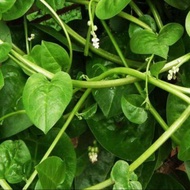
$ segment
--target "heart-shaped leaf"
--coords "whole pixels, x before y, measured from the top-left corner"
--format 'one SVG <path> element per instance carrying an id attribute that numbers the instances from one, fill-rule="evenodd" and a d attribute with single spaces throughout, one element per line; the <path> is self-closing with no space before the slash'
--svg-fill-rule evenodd
<path id="1" fill-rule="evenodd" d="M 100 1 L 99 1 L 96 7 L 96 16 L 100 19 L 108 19 L 118 14 L 123 9 L 128 5 L 131 0 L 116 0 L 112 1 L 108 0 L 102 0 Z"/>
<path id="2" fill-rule="evenodd" d="M 70 67 L 70 61 L 69 56 L 65 49 L 60 46 L 60 45 L 50 42 L 42 41 L 42 43 L 43 44 L 34 46 L 34 47 L 28 57 L 27 55 L 26 57 L 34 62 L 40 66 L 51 72 L 55 73 L 62 70 L 65 71 L 67 71 Z"/>
<path id="3" fill-rule="evenodd" d="M 52 127 L 59 119 L 70 101 L 72 96 L 72 82 L 70 77 L 67 73 L 61 72 L 57 72 L 51 81 L 49 81 L 41 74 L 35 74 L 30 77 L 27 82 L 24 89 L 23 94 L 23 101 L 26 112 L 31 120 L 34 124 L 35 125 L 45 133 L 47 133 Z"/>
<path id="4" fill-rule="evenodd" d="M 170 46 L 177 42 L 181 37 L 183 34 L 184 30 L 183 26 L 177 23 L 169 23 L 163 27 L 160 31 L 158 37 L 158 39 L 159 43 L 164 44 Z"/>
<path id="5" fill-rule="evenodd" d="M 114 182 L 113 190 L 121 189 L 130 190 L 137 190 L 135 189 L 141 190 L 142 188 L 142 187 L 139 181 L 137 176 L 134 172 L 130 171 L 129 170 L 129 164 L 127 162 L 120 160 L 116 162 L 112 169 L 111 174 L 111 178 Z"/>
<path id="6" fill-rule="evenodd" d="M 159 34 L 157 34 L 147 30 L 140 30 L 134 33 L 132 36 L 130 43 L 131 50 L 135 53 L 140 54 L 154 54 L 162 57 L 166 59 L 168 54 L 169 48 L 169 46 L 173 45 L 175 43 L 180 39 L 183 34 L 184 29 L 183 28 L 180 24 L 176 23 L 169 23 L 162 28 Z"/>
<path id="7" fill-rule="evenodd" d="M 53 156 L 49 157 L 41 163 L 35 167 L 38 173 L 41 185 L 42 185 L 43 189 L 55 189 L 61 184 L 62 184 L 65 179 L 66 169 L 65 162 L 60 158 L 56 156 Z"/>
<path id="8" fill-rule="evenodd" d="M 133 52 L 137 54 L 154 54 L 162 57 L 166 59 L 168 54 L 169 48 L 167 45 L 159 43 L 159 42 L 157 39 L 157 34 L 154 33 L 146 30 L 142 30 L 142 31 L 135 32 L 132 37 L 130 42 L 130 46 L 132 51 Z"/>
<path id="9" fill-rule="evenodd" d="M 132 122 L 137 124 L 141 124 L 145 122 L 147 119 L 148 115 L 146 111 L 142 106 L 142 104 L 144 100 L 140 95 L 134 94 L 132 94 L 121 98 L 121 104 L 124 115 L 126 116 L 128 120 Z"/>

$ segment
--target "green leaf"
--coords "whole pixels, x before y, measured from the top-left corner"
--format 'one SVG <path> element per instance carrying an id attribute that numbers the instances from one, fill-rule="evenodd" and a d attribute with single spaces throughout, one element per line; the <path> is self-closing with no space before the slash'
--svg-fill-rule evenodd
<path id="1" fill-rule="evenodd" d="M 30 60 L 31 60 L 43 68 L 51 72 L 56 73 L 62 70 L 65 71 L 67 71 L 70 67 L 70 61 L 69 56 L 65 49 L 60 46 L 60 45 L 50 42 L 42 41 L 42 43 L 43 44 L 34 46 L 34 47 L 29 55 L 30 56 L 25 56 Z"/>
<path id="2" fill-rule="evenodd" d="M 8 0 L 2 0 L 4 1 L 0 1 L 0 13 L 3 13 L 10 9 L 14 4 L 16 1 L 17 0 L 12 0 L 6 1 Z"/>
<path id="3" fill-rule="evenodd" d="M 4 115 L 19 111 L 24 109 L 22 103 L 22 98 L 21 98 L 24 86 L 26 81 L 25 76 L 22 71 L 22 70 L 15 66 L 11 65 L 10 66 L 8 62 L 6 62 L 1 67 L 4 78 L 4 87 L 1 89 L 0 94 L 0 117 L 3 117 Z M 6 118 L 1 124 L 0 129 L 1 133 L 0 138 L 6 138 L 16 134 L 31 126 L 32 124 L 29 119 L 27 115 L 23 113 L 24 114 L 19 114 Z"/>
<path id="4" fill-rule="evenodd" d="M 56 189 L 59 185 L 63 183 L 65 179 L 66 169 L 65 163 L 61 158 L 54 156 L 50 156 L 52 157 L 49 157 L 41 163 L 35 167 L 38 173 L 41 185 L 42 185 L 43 189 Z"/>
<path id="5" fill-rule="evenodd" d="M 151 75 L 157 78 L 158 78 L 158 76 L 160 72 L 160 71 L 164 66 L 166 63 L 165 61 L 161 61 L 156 63 L 152 65 L 151 65 L 150 69 Z"/>
<path id="6" fill-rule="evenodd" d="M 133 52 L 137 54 L 154 54 L 162 57 L 166 59 L 168 54 L 169 48 L 167 45 L 159 43 L 159 42 L 157 39 L 157 35 L 154 33 L 146 30 L 142 30 L 142 31 L 135 32 L 132 37 L 130 42 L 130 46 L 132 51 Z"/>
<path id="7" fill-rule="evenodd" d="M 96 16 L 100 19 L 108 19 L 116 15 L 120 12 L 129 4 L 130 0 L 116 0 L 112 1 L 106 0 L 102 0 L 100 1 L 99 1 L 96 7 L 96 12 L 95 10 Z"/>
<path id="8" fill-rule="evenodd" d="M 93 90 L 93 95 L 95 99 L 98 104 L 98 105 L 106 117 L 111 117 L 115 115 L 117 115 L 122 112 L 121 110 L 120 101 L 122 96 L 125 89 L 124 87 L 113 87 L 109 88 L 99 89 Z"/>
<path id="9" fill-rule="evenodd" d="M 183 10 L 187 9 L 190 5 L 190 1 L 188 0 L 183 0 L 179 1 L 173 0 L 163 0 L 166 2 L 170 5 L 178 9 Z"/>
<path id="10" fill-rule="evenodd" d="M 10 44 L 6 42 L 2 42 L 2 44 L 0 41 L 0 62 L 4 62 L 7 58 L 8 60 L 8 55 L 11 49 L 12 48 Z"/>
<path id="11" fill-rule="evenodd" d="M 163 27 L 158 35 L 150 31 L 146 30 L 139 31 L 134 33 L 132 36 L 130 43 L 130 45 L 132 52 L 139 54 L 154 54 L 162 57 L 166 59 L 168 54 L 169 48 L 169 46 L 173 45 L 175 43 L 182 37 L 183 33 L 183 28 L 180 24 L 176 23 L 169 23 Z"/>
<path id="12" fill-rule="evenodd" d="M 130 94 L 132 95 L 122 96 L 121 101 L 121 106 L 124 114 L 127 118 L 127 119 L 133 123 L 140 124 L 144 123 L 147 119 L 148 116 L 146 110 L 145 112 L 145 108 L 142 107 L 142 103 L 144 102 L 144 97 L 143 99 L 140 95 L 134 94 Z"/>
<path id="13" fill-rule="evenodd" d="M 187 103 L 176 96 L 170 93 L 167 100 L 166 111 L 167 122 L 169 126 L 176 120 L 180 117 L 182 112 L 188 107 L 188 105 Z M 174 135 L 179 139 L 183 139 L 185 134 L 189 131 L 190 122 L 190 118 L 188 118 L 177 131 L 176 131 Z"/>
<path id="14" fill-rule="evenodd" d="M 93 117 L 87 121 L 89 127 L 92 132 L 97 140 L 104 148 L 112 153 L 116 156 L 122 159 L 129 160 L 127 161 L 132 161 L 136 159 L 152 144 L 152 140 L 154 135 L 154 127 L 155 123 L 153 118 L 149 115 L 148 114 L 148 119 L 144 123 L 139 125 L 131 123 L 122 115 L 119 115 L 119 117 L 113 118 L 114 117 L 107 119 L 109 118 L 104 117 L 101 113 L 97 112 L 94 117 Z"/>
<path id="15" fill-rule="evenodd" d="M 185 24 L 185 28 L 187 32 L 187 33 L 190 37 L 190 11 L 189 11 L 186 17 Z"/>
<path id="16" fill-rule="evenodd" d="M 57 72 L 51 81 L 49 81 L 41 74 L 35 74 L 30 77 L 27 82 L 24 89 L 23 94 L 23 100 L 24 106 L 29 117 L 34 124 L 45 133 L 47 133 L 59 119 L 70 101 L 72 97 L 72 82 L 70 77 L 67 73 L 61 72 Z"/>
<path id="17" fill-rule="evenodd" d="M 93 104 L 85 109 L 84 111 L 83 109 L 82 113 L 80 113 L 78 114 L 79 118 L 80 116 L 84 118 L 85 119 L 89 119 L 90 118 L 96 113 L 97 109 L 97 104 L 95 104 L 97 103 Z"/>
<path id="18" fill-rule="evenodd" d="M 16 19 L 24 15 L 30 8 L 33 5 L 34 1 L 35 0 L 29 0 L 25 1 L 21 0 L 16 0 L 16 1 L 12 7 L 7 11 L 4 13 L 3 14 L 3 20 L 6 20 L 7 21 Z"/>
<path id="19" fill-rule="evenodd" d="M 183 26 L 177 23 L 171 23 L 167 24 L 163 27 L 162 28 L 160 31 L 158 36 L 158 40 L 160 44 L 164 44 L 170 46 L 177 42 L 182 36 L 184 31 L 184 30 Z"/>
<path id="20" fill-rule="evenodd" d="M 190 160 L 190 130 L 188 130 L 183 137 L 181 141 L 178 154 L 178 158 L 183 161 L 187 161 Z"/>
<path id="21" fill-rule="evenodd" d="M 127 162 L 120 160 L 116 162 L 112 169 L 111 174 L 111 178 L 114 182 L 113 190 L 121 189 L 132 190 L 136 190 L 136 189 L 140 190 L 143 188 L 138 180 L 138 179 L 137 175 L 133 172 L 129 171 L 129 166 Z"/>
<path id="22" fill-rule="evenodd" d="M 13 140 L 7 140 L 0 144 L 0 179 L 6 179 L 9 183 L 13 183 L 12 184 L 21 182 L 22 180 L 26 178 L 24 171 L 24 167 L 31 159 L 30 153 L 27 147 L 23 141 L 21 140 L 11 141 Z"/>
<path id="23" fill-rule="evenodd" d="M 11 33 L 9 29 L 9 28 L 4 21 L 0 21 L 0 39 L 4 42 L 12 43 L 11 37 Z"/>
<path id="24" fill-rule="evenodd" d="M 109 173 L 112 166 L 115 160 L 115 159 L 114 155 L 107 151 L 101 148 L 98 154 L 98 161 L 92 164 L 87 157 L 87 155 L 86 153 L 84 158 L 84 156 L 80 156 L 78 159 L 80 166 L 77 167 L 81 167 L 82 162 L 86 161 L 86 166 L 83 170 L 79 176 L 75 177 L 75 187 L 77 187 L 79 189 L 83 189 L 104 181 Z M 85 160 L 86 158 L 87 160 L 87 161 Z"/>

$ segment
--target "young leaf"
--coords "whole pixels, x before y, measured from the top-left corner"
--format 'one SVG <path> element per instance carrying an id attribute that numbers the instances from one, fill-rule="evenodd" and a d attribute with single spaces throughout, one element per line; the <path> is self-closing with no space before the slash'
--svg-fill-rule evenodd
<path id="1" fill-rule="evenodd" d="M 138 180 L 138 179 L 137 175 L 133 172 L 129 171 L 129 166 L 127 162 L 120 160 L 116 162 L 112 169 L 111 174 L 111 178 L 114 182 L 113 190 L 121 189 L 132 190 L 136 190 L 136 189 L 140 190 L 143 188 Z"/>
<path id="2" fill-rule="evenodd" d="M 25 1 L 21 0 L 16 0 L 16 1 L 12 7 L 2 15 L 3 19 L 4 20 L 8 21 L 9 20 L 13 20 L 18 18 L 24 15 L 30 8 L 33 5 L 34 1 L 35 0 L 29 0 Z"/>
<path id="3" fill-rule="evenodd" d="M 133 123 L 140 124 L 144 123 L 147 119 L 148 116 L 147 113 L 143 107 L 141 106 L 144 100 L 140 95 L 132 94 L 121 98 L 121 106 L 124 114 L 127 118 L 127 119 Z"/>
<path id="4" fill-rule="evenodd" d="M 0 179 L 4 179 L 13 184 L 21 182 L 24 178 L 26 178 L 24 171 L 25 164 L 27 164 L 31 159 L 30 153 L 27 147 L 23 141 L 21 140 L 11 141 L 13 140 L 7 140 L 0 144 Z"/>
<path id="5" fill-rule="evenodd" d="M 154 54 L 162 57 L 166 59 L 168 54 L 169 48 L 167 45 L 159 43 L 158 38 L 157 40 L 157 35 L 154 33 L 146 30 L 142 30 L 142 31 L 135 32 L 132 37 L 130 41 L 130 45 L 132 52 L 136 53 L 137 54 Z"/>
<path id="6" fill-rule="evenodd" d="M 96 12 L 95 12 L 97 17 L 100 19 L 108 19 L 116 15 L 120 12 L 128 5 L 131 0 L 115 0 L 114 2 L 112 1 L 106 0 L 103 0 L 99 1 L 96 7 Z"/>
<path id="7" fill-rule="evenodd" d="M 35 74 L 30 77 L 27 82 L 24 89 L 23 94 L 23 101 L 26 112 L 33 123 L 40 129 L 45 133 L 47 133 L 59 119 L 70 101 L 72 96 L 72 84 L 70 76 L 66 73 L 62 72 L 57 72 L 51 81 L 49 81 L 41 74 Z"/>
<path id="8" fill-rule="evenodd" d="M 168 46 L 170 46 L 177 42 L 182 36 L 184 31 L 184 30 L 183 26 L 177 23 L 168 23 L 170 24 L 166 24 L 160 31 L 158 36 L 158 40 L 160 44 L 164 44 Z"/>
<path id="9" fill-rule="evenodd" d="M 42 185 L 43 189 L 55 189 L 61 184 L 64 182 L 66 173 L 66 169 L 65 162 L 60 158 L 55 156 L 51 156 L 38 165 L 37 164 L 36 169 L 38 173 L 41 185 Z"/>
<path id="10" fill-rule="evenodd" d="M 30 59 L 31 59 L 37 64 L 42 67 L 51 72 L 56 73 L 61 70 L 66 71 L 70 68 L 70 63 L 69 56 L 65 49 L 60 46 L 60 45 L 50 42 L 42 41 L 42 43 L 43 44 L 34 46 L 34 47 L 29 55 L 30 56 L 25 56 L 27 57 Z"/>
<path id="11" fill-rule="evenodd" d="M 178 158 L 183 161 L 187 161 L 190 160 L 190 130 L 188 130 L 185 134 L 182 140 L 181 141 L 178 154 Z"/>
<path id="12" fill-rule="evenodd" d="M 11 0 L 7 1 L 0 1 L 0 13 L 3 13 L 10 9 L 14 4 L 16 1 L 17 0 Z"/>

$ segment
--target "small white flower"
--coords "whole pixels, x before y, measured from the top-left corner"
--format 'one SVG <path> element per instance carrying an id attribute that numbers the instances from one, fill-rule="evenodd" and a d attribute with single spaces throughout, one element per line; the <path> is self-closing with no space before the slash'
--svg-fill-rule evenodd
<path id="1" fill-rule="evenodd" d="M 179 67 L 173 66 L 171 70 L 168 71 L 168 74 L 167 79 L 170 80 L 174 79 L 174 81 L 177 77 L 176 76 L 177 72 L 179 72 Z"/>
<path id="2" fill-rule="evenodd" d="M 90 153 L 89 154 L 89 158 L 92 163 L 94 163 L 98 161 L 98 154 L 94 152 Z"/>
<path id="3" fill-rule="evenodd" d="M 88 26 L 91 26 L 91 22 L 90 19 L 87 23 Z"/>
<path id="4" fill-rule="evenodd" d="M 32 41 L 35 37 L 35 34 L 32 33 L 30 37 L 28 37 L 28 41 Z"/>
<path id="5" fill-rule="evenodd" d="M 93 46 L 98 49 L 99 47 L 99 40 L 95 34 L 92 39 Z"/>

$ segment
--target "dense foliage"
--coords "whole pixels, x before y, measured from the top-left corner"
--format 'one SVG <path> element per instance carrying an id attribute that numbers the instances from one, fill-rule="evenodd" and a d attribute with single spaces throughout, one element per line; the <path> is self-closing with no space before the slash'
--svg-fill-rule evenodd
<path id="1" fill-rule="evenodd" d="M 0 150 L 0 185 L 2 189 L 120 189 L 162 189 L 190 189 L 190 118 L 190 52 L 190 0 L 177 1 L 173 0 L 83 0 L 26 0 L 5 0 L 0 2 Z"/>

